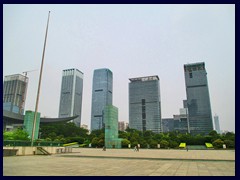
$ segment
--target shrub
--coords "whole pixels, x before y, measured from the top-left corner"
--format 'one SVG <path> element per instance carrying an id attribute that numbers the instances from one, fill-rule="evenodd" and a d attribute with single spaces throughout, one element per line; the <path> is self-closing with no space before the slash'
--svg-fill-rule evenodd
<path id="1" fill-rule="evenodd" d="M 168 141 L 164 140 L 160 141 L 160 147 L 162 148 L 166 148 L 164 149 L 168 148 L 169 144 Z"/>
<path id="2" fill-rule="evenodd" d="M 216 140 L 212 143 L 215 149 L 216 148 L 222 148 L 224 143 L 221 139 L 218 139 Z"/>

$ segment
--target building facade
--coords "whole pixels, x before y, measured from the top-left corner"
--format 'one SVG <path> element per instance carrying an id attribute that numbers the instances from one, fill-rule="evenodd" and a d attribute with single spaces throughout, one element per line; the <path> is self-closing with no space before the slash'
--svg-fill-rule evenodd
<path id="1" fill-rule="evenodd" d="M 33 137 L 32 136 L 34 118 L 35 112 L 31 111 L 26 111 L 24 118 L 24 122 L 23 127 L 29 135 L 29 138 Z M 35 140 L 38 139 L 39 135 L 39 131 L 40 119 L 40 114 L 41 113 L 37 112 L 36 121 L 34 135 L 33 139 Z"/>
<path id="2" fill-rule="evenodd" d="M 162 132 L 173 132 L 174 130 L 174 119 L 172 118 L 162 118 Z"/>
<path id="3" fill-rule="evenodd" d="M 102 69 L 98 69 L 94 70 L 93 80 L 92 91 L 92 100 L 91 119 L 91 131 L 94 130 L 101 129 L 104 127 L 103 114 L 104 108 L 108 105 L 112 105 L 112 99 L 113 81 L 113 77 L 112 72 L 108 69 L 104 68 Z"/>
<path id="4" fill-rule="evenodd" d="M 76 127 L 80 127 L 81 123 L 82 102 L 83 84 L 83 73 L 77 69 L 73 68 L 74 69 L 69 69 L 63 70 L 62 75 L 61 93 L 60 96 L 59 116 L 59 118 L 61 118 L 73 116 L 78 115 L 78 117 L 72 121 L 78 126 Z"/>
<path id="5" fill-rule="evenodd" d="M 192 134 L 208 134 L 212 129 L 213 131 L 213 126 L 211 108 L 209 92 L 208 86 L 207 75 L 204 62 L 199 62 L 201 63 L 185 64 L 184 67 L 185 80 L 187 99 L 187 105 L 189 122 L 190 132 Z"/>
<path id="6" fill-rule="evenodd" d="M 112 105 L 106 105 L 104 109 L 104 113 L 105 131 L 105 143 L 104 143 L 106 148 L 121 148 L 121 138 L 118 138 L 118 108 Z"/>
<path id="7" fill-rule="evenodd" d="M 219 135 L 221 133 L 220 129 L 219 118 L 216 114 L 214 117 L 214 120 L 215 130 Z"/>
<path id="8" fill-rule="evenodd" d="M 135 129 L 142 131 L 150 130 L 156 133 L 158 133 L 162 132 L 161 119 L 161 105 L 160 96 L 159 77 L 157 76 L 149 76 L 145 77 L 131 78 L 129 84 L 129 127 Z"/>
<path id="9" fill-rule="evenodd" d="M 28 80 L 28 77 L 24 76 L 20 74 L 17 74 L 13 75 L 5 76 L 4 80 L 3 95 L 3 110 L 9 111 L 14 113 L 23 115 L 24 113 L 24 109 L 26 96 Z"/>
<path id="10" fill-rule="evenodd" d="M 118 130 L 120 131 L 124 131 L 125 129 L 125 122 L 123 121 L 119 121 L 118 124 Z"/>

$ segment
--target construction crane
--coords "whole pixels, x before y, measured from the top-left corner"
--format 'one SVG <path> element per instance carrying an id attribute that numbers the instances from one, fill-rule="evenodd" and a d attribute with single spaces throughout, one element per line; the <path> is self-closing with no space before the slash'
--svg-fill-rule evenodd
<path id="1" fill-rule="evenodd" d="M 23 89 L 22 94 L 22 99 L 20 107 L 21 111 L 23 111 L 25 102 L 25 98 L 27 89 L 27 74 L 30 72 L 36 71 L 39 69 L 34 69 L 36 70 L 33 70 L 22 72 L 24 75 L 25 76 Z"/>
<path id="2" fill-rule="evenodd" d="M 39 69 L 34 69 L 36 70 L 33 70 L 22 72 L 26 78 L 28 72 L 38 71 L 37 70 Z"/>

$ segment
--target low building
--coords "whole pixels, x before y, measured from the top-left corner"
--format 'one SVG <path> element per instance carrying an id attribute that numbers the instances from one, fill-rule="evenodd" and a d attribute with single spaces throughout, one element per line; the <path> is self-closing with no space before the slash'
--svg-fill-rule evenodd
<path id="1" fill-rule="evenodd" d="M 121 140 L 123 139 L 118 138 L 118 108 L 112 105 L 109 105 L 104 108 L 104 113 L 105 131 L 105 147 L 108 148 L 121 148 Z"/>

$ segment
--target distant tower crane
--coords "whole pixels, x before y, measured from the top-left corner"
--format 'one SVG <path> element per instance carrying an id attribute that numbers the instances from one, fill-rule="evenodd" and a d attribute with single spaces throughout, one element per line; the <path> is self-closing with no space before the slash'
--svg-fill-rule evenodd
<path id="1" fill-rule="evenodd" d="M 20 108 L 23 112 L 25 102 L 25 98 L 27 89 L 27 82 L 28 84 L 27 79 L 27 73 L 35 71 L 39 70 L 38 69 L 34 69 L 36 70 L 33 70 L 22 72 L 24 75 L 25 76 L 23 89 L 22 94 L 22 100 L 20 106 Z"/>

